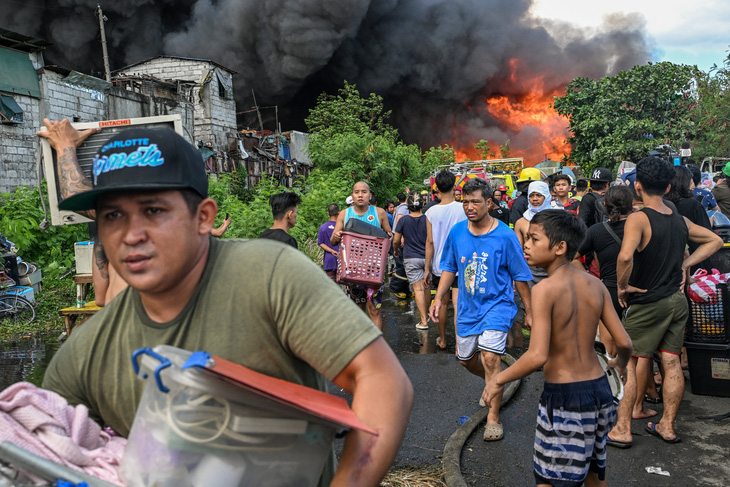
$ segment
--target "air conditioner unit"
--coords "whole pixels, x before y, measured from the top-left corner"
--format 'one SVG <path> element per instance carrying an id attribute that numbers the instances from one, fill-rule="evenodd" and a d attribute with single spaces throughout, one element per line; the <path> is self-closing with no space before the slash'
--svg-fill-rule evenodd
<path id="1" fill-rule="evenodd" d="M 109 138 L 116 133 L 128 128 L 142 126 L 151 128 L 168 127 L 183 135 L 182 119 L 180 114 L 172 115 L 79 123 L 70 124 L 79 131 L 91 128 L 102 128 L 101 132 L 91 135 L 77 149 L 77 157 L 83 173 L 91 181 L 91 174 L 94 155 Z M 62 200 L 57 181 L 57 155 L 45 138 L 41 138 L 42 151 L 44 168 L 47 184 L 51 221 L 54 226 L 91 222 L 92 220 L 75 212 L 60 210 L 57 204 Z M 46 131 L 45 125 L 40 131 Z"/>

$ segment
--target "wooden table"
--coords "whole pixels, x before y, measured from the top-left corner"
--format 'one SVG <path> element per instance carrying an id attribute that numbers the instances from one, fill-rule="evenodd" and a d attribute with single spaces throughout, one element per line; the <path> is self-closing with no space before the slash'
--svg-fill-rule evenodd
<path id="1" fill-rule="evenodd" d="M 73 280 L 76 285 L 76 300 L 77 306 L 81 305 L 86 302 L 86 298 L 90 289 L 93 284 L 93 279 L 92 274 L 78 274 L 73 276 Z"/>
<path id="2" fill-rule="evenodd" d="M 80 308 L 73 306 L 59 310 L 59 315 L 64 316 L 65 324 L 67 338 L 75 328 L 83 323 L 83 322 L 102 308 L 96 305 L 95 301 L 91 301 Z M 83 319 L 77 323 L 76 322 L 81 315 Z"/>

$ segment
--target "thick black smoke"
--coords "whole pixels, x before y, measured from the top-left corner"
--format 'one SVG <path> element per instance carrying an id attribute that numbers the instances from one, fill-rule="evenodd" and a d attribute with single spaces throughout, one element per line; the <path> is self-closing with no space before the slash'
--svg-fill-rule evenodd
<path id="1" fill-rule="evenodd" d="M 108 20 L 105 25 L 112 70 L 161 54 L 211 59 L 238 72 L 234 84 L 240 112 L 252 107 L 251 90 L 255 91 L 259 106 L 279 104 L 283 128 L 303 128 L 303 119 L 321 91 L 334 92 L 346 80 L 357 84 L 362 93 L 376 92 L 384 97 L 405 140 L 427 147 L 455 140 L 469 146 L 483 137 L 501 143 L 511 138 L 513 146 L 528 143 L 527 136 L 500 124 L 483 108 L 485 98 L 498 93 L 519 101 L 539 76 L 546 92 L 561 88 L 576 76 L 601 77 L 649 61 L 650 43 L 644 32 L 644 19 L 636 15 L 607 18 L 600 29 L 585 30 L 532 18 L 529 12 L 531 0 L 117 0 L 101 5 Z M 6 19 L 5 28 L 48 40 L 56 44 L 44 54 L 49 62 L 99 75 L 102 64 L 98 22 L 93 13 L 99 0 L 0 0 Z"/>

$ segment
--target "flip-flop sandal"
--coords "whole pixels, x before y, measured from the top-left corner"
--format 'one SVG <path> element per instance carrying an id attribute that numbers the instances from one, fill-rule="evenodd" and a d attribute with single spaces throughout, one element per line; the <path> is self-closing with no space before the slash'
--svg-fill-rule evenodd
<path id="1" fill-rule="evenodd" d="M 645 427 L 645 431 L 652 435 L 657 437 L 668 443 L 678 443 L 682 441 L 678 436 L 672 439 L 668 439 L 662 436 L 656 429 L 656 424 L 649 422 Z"/>
<path id="2" fill-rule="evenodd" d="M 486 423 L 485 429 L 483 437 L 484 441 L 495 441 L 503 439 L 503 427 L 501 423 Z"/>
<path id="3" fill-rule="evenodd" d="M 617 448 L 623 449 L 627 449 L 631 447 L 632 446 L 632 442 L 625 442 L 611 439 L 607 434 L 606 439 L 607 437 L 607 443 L 606 441 L 607 446 L 611 446 Z"/>
<path id="4" fill-rule="evenodd" d="M 429 328 L 428 324 L 421 324 L 419 321 L 419 323 L 415 325 L 416 329 L 421 330 L 428 330 Z"/>
<path id="5" fill-rule="evenodd" d="M 644 401 L 648 402 L 652 404 L 659 404 L 663 402 L 662 398 L 660 397 L 652 397 L 648 395 L 645 395 Z"/>

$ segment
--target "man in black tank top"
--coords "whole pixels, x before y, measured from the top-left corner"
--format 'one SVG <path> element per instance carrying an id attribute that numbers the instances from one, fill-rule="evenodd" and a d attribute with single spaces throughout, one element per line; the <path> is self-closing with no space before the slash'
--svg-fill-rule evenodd
<path id="1" fill-rule="evenodd" d="M 633 355 L 628 367 L 624 397 L 619 407 L 617 424 L 610 434 L 609 445 L 626 448 L 631 445 L 631 419 L 649 418 L 657 412 L 643 408 L 643 392 L 650 377 L 651 358 L 655 351 L 659 351 L 664 369 L 664 414 L 659 422 L 647 424 L 646 431 L 668 442 L 678 442 L 679 438 L 674 431 L 674 423 L 684 391 L 684 380 L 679 359 L 688 313 L 687 301 L 683 293 L 687 270 L 716 252 L 723 246 L 722 239 L 709 230 L 694 224 L 665 205 L 662 196 L 667 192 L 674 173 L 673 167 L 659 157 L 647 157 L 638 162 L 634 187 L 644 204 L 644 209 L 627 217 L 622 247 L 617 262 L 618 290 L 619 301 L 626 310 L 623 323 L 633 343 Z M 699 244 L 697 250 L 685 259 L 685 248 L 689 241 Z"/>

